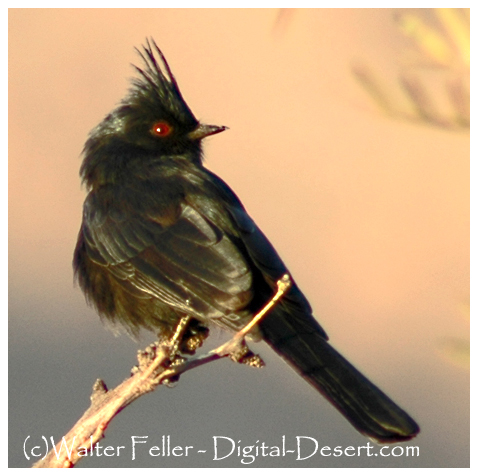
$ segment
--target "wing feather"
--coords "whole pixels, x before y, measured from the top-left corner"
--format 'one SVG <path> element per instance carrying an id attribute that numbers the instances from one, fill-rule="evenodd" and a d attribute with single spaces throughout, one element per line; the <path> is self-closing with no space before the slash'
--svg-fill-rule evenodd
<path id="1" fill-rule="evenodd" d="M 178 311 L 200 319 L 225 319 L 226 324 L 244 319 L 244 310 L 252 299 L 252 274 L 249 264 L 231 238 L 197 210 L 187 204 L 183 205 L 176 220 L 165 225 L 161 215 L 150 214 L 147 218 L 140 214 L 127 217 L 118 213 L 114 207 L 104 208 L 109 212 L 102 214 L 98 211 L 103 209 L 96 204 L 86 202 L 83 232 L 89 258 L 98 264 L 108 267 L 112 274 L 127 291 L 134 288 L 160 300 Z M 238 323 L 232 327 L 242 326 Z"/>

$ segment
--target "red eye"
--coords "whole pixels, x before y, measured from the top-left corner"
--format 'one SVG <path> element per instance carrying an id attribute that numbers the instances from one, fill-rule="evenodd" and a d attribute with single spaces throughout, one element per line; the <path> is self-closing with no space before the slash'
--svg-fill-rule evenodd
<path id="1" fill-rule="evenodd" d="M 151 127 L 151 132 L 155 135 L 159 137 L 163 137 L 167 136 L 171 133 L 172 129 L 172 128 L 168 123 L 164 122 L 157 122 Z"/>

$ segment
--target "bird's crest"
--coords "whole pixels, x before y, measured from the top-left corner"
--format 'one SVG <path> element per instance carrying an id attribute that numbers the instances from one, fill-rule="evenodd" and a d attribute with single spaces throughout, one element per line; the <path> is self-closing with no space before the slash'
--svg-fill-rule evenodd
<path id="1" fill-rule="evenodd" d="M 153 97 L 164 107 L 180 117 L 177 118 L 184 122 L 192 121 L 197 122 L 193 114 L 187 105 L 180 91 L 177 83 L 164 55 L 152 38 L 146 39 L 146 43 L 142 49 L 135 48 L 145 64 L 143 68 L 133 65 L 141 77 L 132 79 L 132 87 L 129 95 L 122 102 L 126 104 L 130 104 L 136 100 L 141 101 L 145 99 L 150 102 Z"/>

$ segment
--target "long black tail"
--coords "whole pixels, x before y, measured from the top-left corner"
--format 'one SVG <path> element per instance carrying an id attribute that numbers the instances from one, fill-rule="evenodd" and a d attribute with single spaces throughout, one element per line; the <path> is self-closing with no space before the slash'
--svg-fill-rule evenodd
<path id="1" fill-rule="evenodd" d="M 279 305 L 275 310 L 265 317 L 260 326 L 265 341 L 280 355 L 306 380 L 336 407 L 358 431 L 379 442 L 396 442 L 410 440 L 420 431 L 415 421 L 354 367 L 328 343 L 326 335 L 313 318 L 304 314 L 295 317 Z"/>

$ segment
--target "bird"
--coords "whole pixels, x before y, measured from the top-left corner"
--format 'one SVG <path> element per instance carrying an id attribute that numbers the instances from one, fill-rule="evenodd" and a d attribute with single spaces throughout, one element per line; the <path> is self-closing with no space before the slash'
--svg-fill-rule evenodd
<path id="1" fill-rule="evenodd" d="M 252 339 L 264 341 L 304 379 L 323 395 L 360 433 L 379 443 L 393 443 L 409 440 L 421 431 L 416 422 L 329 344 L 327 334 L 315 318 L 310 305 L 272 244 L 249 215 L 240 200 L 228 185 L 203 164 L 202 140 L 224 131 L 227 127 L 203 124 L 194 115 L 184 99 L 166 59 L 152 37 L 136 49 L 142 61 L 141 67 L 134 66 L 136 74 L 125 97 L 89 134 L 84 147 L 80 175 L 87 190 L 80 229 L 73 259 L 74 276 L 89 303 L 102 318 L 134 334 L 146 329 L 170 338 L 183 318 L 190 318 L 192 333 L 218 327 L 235 333 L 248 324 L 256 313 L 274 296 L 277 281 L 285 275 L 291 276 L 291 287 L 251 331 Z"/>

